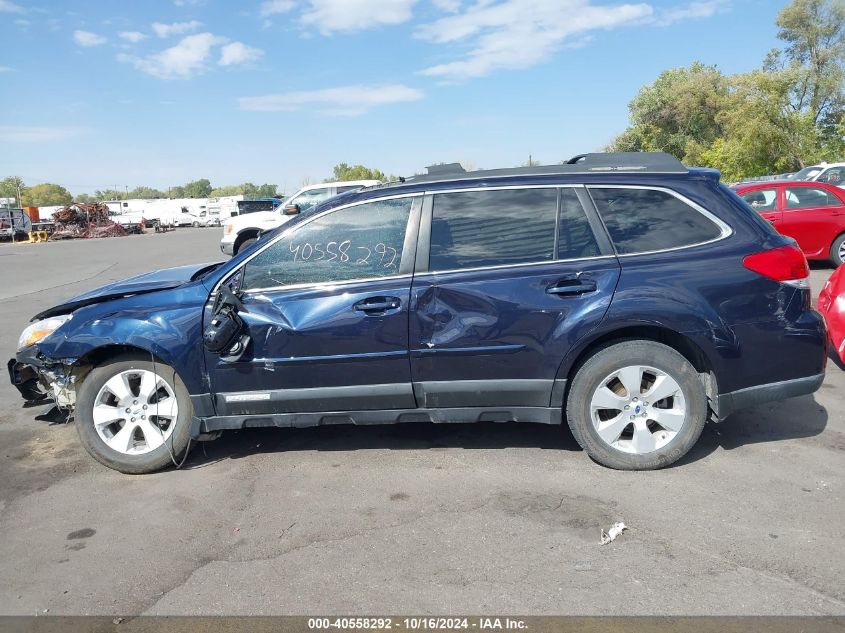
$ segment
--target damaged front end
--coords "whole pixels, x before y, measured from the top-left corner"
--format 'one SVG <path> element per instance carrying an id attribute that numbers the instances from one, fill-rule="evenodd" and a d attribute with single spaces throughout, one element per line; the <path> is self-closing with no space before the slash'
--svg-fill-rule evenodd
<path id="1" fill-rule="evenodd" d="M 7 365 L 11 381 L 29 405 L 51 399 L 61 410 L 72 411 L 76 403 L 76 384 L 81 381 L 84 370 L 75 365 L 76 359 L 51 359 L 44 356 L 38 349 L 36 344 L 18 352 L 15 358 L 10 359 Z"/>

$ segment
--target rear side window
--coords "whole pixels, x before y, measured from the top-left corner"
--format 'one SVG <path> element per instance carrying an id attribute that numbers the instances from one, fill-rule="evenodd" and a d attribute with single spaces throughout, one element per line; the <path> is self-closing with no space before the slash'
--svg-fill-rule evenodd
<path id="1" fill-rule="evenodd" d="M 460 192 L 434 195 L 429 266 L 432 271 L 461 269 L 549 261 L 555 259 L 555 241 L 557 206 L 557 190 L 553 188 L 524 189 Z"/>
<path id="2" fill-rule="evenodd" d="M 786 189 L 786 202 L 787 208 L 792 209 L 833 206 L 838 206 L 843 204 L 838 198 L 829 192 L 819 188 L 803 187 L 791 187 Z"/>
<path id="3" fill-rule="evenodd" d="M 630 254 L 664 250 L 703 243 L 717 238 L 722 234 L 719 226 L 695 209 L 669 193 L 660 190 L 592 187 L 589 190 L 601 217 L 619 254 Z"/>

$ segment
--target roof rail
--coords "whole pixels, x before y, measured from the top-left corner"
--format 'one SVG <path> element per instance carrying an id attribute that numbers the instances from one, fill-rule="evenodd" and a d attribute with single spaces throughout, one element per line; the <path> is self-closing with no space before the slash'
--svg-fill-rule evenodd
<path id="1" fill-rule="evenodd" d="M 467 172 L 457 163 L 433 166 L 428 168 L 428 174 L 409 177 L 405 182 L 412 183 L 431 181 L 473 179 L 478 179 L 517 175 L 554 175 L 596 173 L 669 173 L 685 174 L 689 171 L 679 160 L 670 154 L 659 152 L 619 152 L 617 153 L 592 153 L 576 155 L 563 164 L 474 171 Z"/>

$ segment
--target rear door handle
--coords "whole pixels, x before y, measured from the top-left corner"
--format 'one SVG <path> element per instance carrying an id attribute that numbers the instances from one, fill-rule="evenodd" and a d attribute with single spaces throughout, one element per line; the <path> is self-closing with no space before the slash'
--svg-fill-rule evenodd
<path id="1" fill-rule="evenodd" d="M 381 313 L 401 307 L 401 302 L 399 298 L 395 297 L 372 297 L 359 301 L 352 306 L 355 310 L 364 312 L 370 314 Z"/>
<path id="2" fill-rule="evenodd" d="M 552 294 L 560 296 L 574 296 L 597 291 L 597 285 L 594 280 L 586 278 L 575 277 L 570 279 L 563 279 L 556 282 L 546 290 L 547 294 Z"/>

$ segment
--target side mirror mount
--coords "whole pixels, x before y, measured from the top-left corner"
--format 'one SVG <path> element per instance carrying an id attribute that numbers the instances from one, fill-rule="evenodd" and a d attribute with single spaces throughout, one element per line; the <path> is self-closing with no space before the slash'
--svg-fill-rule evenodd
<path id="1" fill-rule="evenodd" d="M 220 354 L 222 360 L 228 362 L 234 362 L 240 359 L 245 352 L 250 341 L 249 335 L 245 332 L 246 326 L 238 313 L 247 311 L 240 298 L 224 283 L 219 289 L 212 311 L 210 320 L 203 333 L 203 346 L 211 352 Z"/>
<path id="2" fill-rule="evenodd" d="M 295 204 L 292 204 L 283 206 L 283 215 L 298 215 L 301 211 L 299 205 Z"/>

